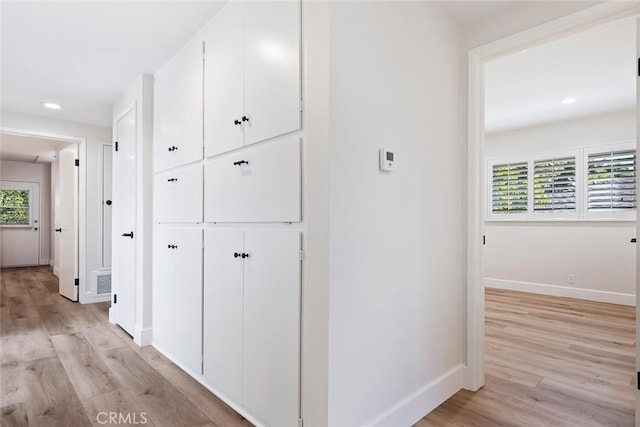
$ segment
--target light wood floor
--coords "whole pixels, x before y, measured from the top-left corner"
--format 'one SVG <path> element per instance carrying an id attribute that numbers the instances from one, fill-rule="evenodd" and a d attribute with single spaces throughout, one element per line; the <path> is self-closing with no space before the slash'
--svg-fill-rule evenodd
<path id="1" fill-rule="evenodd" d="M 443 426 L 607 426 L 634 426 L 635 320 L 635 308 L 629 307 L 492 289 L 486 290 L 485 354 L 486 386 L 476 393 L 460 391 L 437 409 L 417 423 L 414 427 Z"/>
<path id="2" fill-rule="evenodd" d="M 149 426 L 251 426 L 245 420 L 151 347 L 138 348 L 127 334 L 107 322 L 108 303 L 83 305 L 68 301 L 57 294 L 57 281 L 50 268 L 1 269 L 0 279 L 0 426 L 99 426 L 97 416 L 101 411 L 129 414 L 140 422 L 143 412 Z M 635 319 L 634 308 L 498 290 L 488 290 L 486 310 L 486 386 L 477 393 L 461 391 L 419 422 L 416 427 L 439 426 L 634 426 L 634 371 Z"/>
<path id="3" fill-rule="evenodd" d="M 82 305 L 73 303 L 58 295 L 58 284 L 49 267 L 2 269 L 0 273 L 0 426 L 26 426 L 65 427 L 105 425 L 106 415 L 97 416 L 101 412 L 114 412 L 129 416 L 130 425 L 140 425 L 146 419 L 146 426 L 198 426 L 217 427 L 250 426 L 244 419 L 151 347 L 138 348 L 124 331 L 108 323 L 108 303 Z"/>

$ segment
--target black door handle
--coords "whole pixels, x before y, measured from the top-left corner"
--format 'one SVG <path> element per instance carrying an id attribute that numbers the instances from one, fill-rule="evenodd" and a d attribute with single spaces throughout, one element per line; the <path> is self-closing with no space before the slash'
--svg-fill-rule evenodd
<path id="1" fill-rule="evenodd" d="M 175 146 L 171 146 L 173 147 L 169 147 L 168 150 L 168 151 L 172 152 L 177 150 L 179 148 Z"/>
<path id="2" fill-rule="evenodd" d="M 241 121 L 236 119 L 235 121 L 234 119 L 234 124 L 237 125 L 241 125 Z"/>
<path id="3" fill-rule="evenodd" d="M 236 252 L 233 256 L 235 257 L 233 258 L 237 258 L 241 256 L 241 254 Z"/>
<path id="4" fill-rule="evenodd" d="M 176 245 L 169 244 L 168 247 L 170 249 L 176 249 L 179 247 Z"/>
<path id="5" fill-rule="evenodd" d="M 112 205 L 112 201 L 110 200 L 106 200 L 105 204 L 106 202 L 106 206 L 107 204 L 108 206 Z"/>
<path id="6" fill-rule="evenodd" d="M 250 257 L 248 256 L 250 255 L 246 253 L 242 253 L 241 256 L 243 259 L 246 258 Z"/>
<path id="7" fill-rule="evenodd" d="M 166 180 L 169 182 L 176 182 L 179 180 L 176 178 L 171 178 Z"/>
<path id="8" fill-rule="evenodd" d="M 132 232 L 128 233 L 126 233 L 122 234 L 122 237 L 131 237 L 129 238 L 133 239 L 134 233 Z"/>
<path id="9" fill-rule="evenodd" d="M 58 228 L 53 231 L 57 232 L 62 232 L 62 229 L 60 228 Z"/>
<path id="10" fill-rule="evenodd" d="M 630 242 L 632 243 L 636 243 L 637 242 L 637 238 L 631 238 Z"/>
<path id="11" fill-rule="evenodd" d="M 242 160 L 240 161 L 233 162 L 233 165 L 241 166 L 243 164 L 247 164 L 248 166 L 249 162 L 245 160 Z"/>
<path id="12" fill-rule="evenodd" d="M 248 122 L 249 120 L 249 118 L 245 116 L 243 116 L 241 120 L 243 121 L 241 122 Z"/>

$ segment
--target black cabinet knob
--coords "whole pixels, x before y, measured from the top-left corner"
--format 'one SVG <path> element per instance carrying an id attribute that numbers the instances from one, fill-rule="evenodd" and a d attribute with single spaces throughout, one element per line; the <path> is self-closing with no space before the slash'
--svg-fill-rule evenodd
<path id="1" fill-rule="evenodd" d="M 110 206 L 111 204 L 112 206 L 112 202 L 111 200 L 107 200 L 105 201 L 106 205 Z"/>
<path id="2" fill-rule="evenodd" d="M 62 232 L 62 229 L 60 228 L 58 228 L 53 231 L 57 232 Z"/>

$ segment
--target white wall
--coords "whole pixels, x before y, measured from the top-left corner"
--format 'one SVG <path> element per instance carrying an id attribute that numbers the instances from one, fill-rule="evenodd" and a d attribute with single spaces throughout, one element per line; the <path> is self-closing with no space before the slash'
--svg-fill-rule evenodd
<path id="1" fill-rule="evenodd" d="M 458 163 L 462 153 L 459 113 L 461 64 L 456 29 L 437 7 L 429 3 L 405 2 L 336 2 L 331 4 L 330 99 L 330 245 L 329 426 L 391 425 L 411 425 L 461 387 L 463 355 L 463 303 L 462 290 L 464 214 L 461 209 L 462 173 L 449 165 Z M 398 171 L 387 175 L 378 171 L 378 149 L 384 146 L 395 151 Z"/>
<path id="2" fill-rule="evenodd" d="M 52 256 L 51 231 L 51 165 L 48 163 L 32 163 L 13 161 L 0 161 L 0 180 L 36 182 L 40 184 L 39 196 L 40 212 L 39 216 L 40 246 L 40 250 L 39 257 L 41 265 L 48 265 Z"/>
<path id="3" fill-rule="evenodd" d="M 95 297 L 90 294 L 88 287 L 90 285 L 91 271 L 98 270 L 102 267 L 102 233 L 101 216 L 102 202 L 101 163 L 102 145 L 111 141 L 111 129 L 92 126 L 6 111 L 2 111 L 2 128 L 13 129 L 33 132 L 37 134 L 81 138 L 86 140 L 85 150 L 80 152 L 81 158 L 81 165 L 80 170 L 86 180 L 86 187 L 80 196 L 80 202 L 85 201 L 86 211 L 86 222 L 80 225 L 85 236 L 85 240 L 80 242 L 80 302 L 84 303 L 95 302 L 106 299 L 103 297 Z"/>
<path id="4" fill-rule="evenodd" d="M 487 221 L 486 225 L 487 245 L 485 249 L 485 269 L 486 285 L 518 290 L 632 305 L 635 303 L 635 257 L 636 245 L 630 243 L 630 239 L 636 236 L 636 223 L 631 221 L 617 222 L 574 221 L 568 222 L 497 222 Z M 503 158 L 511 156 L 521 156 L 536 152 L 567 149 L 581 146 L 635 140 L 635 111 L 629 110 L 597 116 L 486 135 L 486 158 Z M 569 274 L 575 275 L 575 283 L 569 283 Z"/>

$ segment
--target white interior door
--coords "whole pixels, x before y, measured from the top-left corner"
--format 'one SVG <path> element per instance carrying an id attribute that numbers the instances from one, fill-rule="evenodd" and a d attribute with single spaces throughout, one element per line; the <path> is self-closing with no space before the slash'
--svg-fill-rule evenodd
<path id="1" fill-rule="evenodd" d="M 136 147 L 137 143 L 136 130 L 136 108 L 134 107 L 117 121 L 117 127 L 116 132 L 118 144 L 118 150 L 115 154 L 116 158 L 114 173 L 117 198 L 113 201 L 115 220 L 115 229 L 114 238 L 119 240 L 112 242 L 114 249 L 114 255 L 117 259 L 117 271 L 114 271 L 115 289 L 117 293 L 114 297 L 115 320 L 124 330 L 133 335 L 135 323 L 135 299 L 136 267 L 137 263 L 136 254 L 136 181 Z"/>
<path id="2" fill-rule="evenodd" d="M 103 163 L 103 198 L 102 215 L 103 219 L 102 224 L 103 229 L 102 232 L 102 267 L 107 268 L 111 267 L 112 237 L 112 151 L 112 145 L 103 145 L 103 151 L 102 155 Z"/>
<path id="3" fill-rule="evenodd" d="M 59 164 L 59 206 L 56 213 L 56 233 L 59 240 L 59 289 L 59 293 L 72 301 L 78 301 L 78 287 L 75 283 L 78 276 L 78 168 L 75 164 L 77 158 L 78 148 L 76 144 L 61 150 L 58 154 Z"/>
<path id="4" fill-rule="evenodd" d="M 636 366 L 637 372 L 640 372 L 640 250 L 636 250 L 636 271 L 638 272 L 636 275 Z M 638 107 L 640 103 L 640 18 L 636 18 L 636 44 L 638 63 L 638 74 L 636 80 L 636 123 L 637 131 L 636 135 L 640 135 L 640 110 Z M 636 383 L 635 400 L 636 404 L 635 421 L 636 426 L 640 425 L 640 384 Z M 640 228 L 640 217 L 636 218 L 636 234 Z M 640 174 L 636 174 L 637 188 L 640 188 Z M 637 376 L 636 381 L 640 380 Z"/>
<path id="5" fill-rule="evenodd" d="M 0 267 L 30 266 L 39 265 L 40 244 L 39 207 L 39 183 L 28 182 L 0 181 Z"/>

